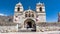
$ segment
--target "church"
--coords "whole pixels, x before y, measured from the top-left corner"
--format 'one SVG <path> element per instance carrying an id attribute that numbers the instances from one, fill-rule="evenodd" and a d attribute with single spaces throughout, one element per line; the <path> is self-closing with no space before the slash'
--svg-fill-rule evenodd
<path id="1" fill-rule="evenodd" d="M 40 3 L 40 2 L 36 4 L 36 10 L 35 11 L 30 9 L 30 6 L 28 10 L 24 10 L 23 6 L 20 2 L 18 3 L 17 3 L 15 7 L 14 14 L 13 22 L 15 23 L 19 23 L 24 26 L 22 27 L 25 28 L 36 28 L 36 24 L 39 23 L 45 23 L 46 22 L 46 18 L 45 7 L 44 3 Z"/>
<path id="2" fill-rule="evenodd" d="M 60 13 L 58 13 L 58 22 L 46 22 L 46 11 L 45 11 L 45 6 L 44 3 L 40 3 L 40 2 L 36 3 L 36 10 L 32 10 L 30 9 L 30 6 L 28 10 L 24 10 L 22 3 L 19 2 L 19 3 L 18 3 L 15 5 L 15 8 L 14 8 L 14 15 L 13 16 L 7 16 L 7 17 L 6 16 L 3 16 L 3 17 L 2 16 L 0 17 L 0 32 L 46 32 L 46 31 L 60 31 Z M 2 18 L 1 18 L 2 17 Z M 5 18 L 6 17 L 6 18 Z M 3 19 L 2 19 L 3 18 Z"/>
<path id="3" fill-rule="evenodd" d="M 30 6 L 29 9 L 24 11 L 23 5 L 19 2 L 20 3 L 16 4 L 14 12 L 14 17 L 13 22 L 18 23 L 23 23 L 27 21 L 28 23 L 30 20 L 30 19 L 37 23 L 44 22 L 46 22 L 46 16 L 45 9 L 45 5 L 44 4 L 39 2 L 39 3 L 36 4 L 36 10 L 35 11 L 30 9 Z"/>

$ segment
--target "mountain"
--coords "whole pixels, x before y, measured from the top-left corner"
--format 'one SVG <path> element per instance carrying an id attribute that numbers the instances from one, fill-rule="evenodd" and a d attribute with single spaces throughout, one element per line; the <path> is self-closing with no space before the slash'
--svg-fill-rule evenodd
<path id="1" fill-rule="evenodd" d="M 13 22 L 13 16 L 0 16 L 0 23 L 11 22 Z"/>

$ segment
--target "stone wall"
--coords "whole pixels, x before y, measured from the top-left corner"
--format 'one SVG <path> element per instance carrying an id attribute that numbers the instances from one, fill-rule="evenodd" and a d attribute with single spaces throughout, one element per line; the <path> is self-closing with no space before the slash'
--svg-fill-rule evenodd
<path id="1" fill-rule="evenodd" d="M 0 32 L 17 32 L 17 30 L 16 26 L 0 26 Z"/>

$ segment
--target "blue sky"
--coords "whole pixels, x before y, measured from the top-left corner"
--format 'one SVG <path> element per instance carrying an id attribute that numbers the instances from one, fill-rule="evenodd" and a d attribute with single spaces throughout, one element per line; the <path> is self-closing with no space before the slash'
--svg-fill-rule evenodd
<path id="1" fill-rule="evenodd" d="M 24 8 L 24 10 L 27 10 L 30 5 L 30 8 L 33 10 L 35 10 L 36 6 L 36 3 L 41 2 L 45 4 L 46 12 L 46 16 L 47 22 L 57 22 L 58 18 L 58 13 L 60 10 L 60 0 L 0 0 L 0 14 L 5 15 L 13 15 L 14 13 L 14 9 L 15 5 L 19 2 L 21 2 Z"/>

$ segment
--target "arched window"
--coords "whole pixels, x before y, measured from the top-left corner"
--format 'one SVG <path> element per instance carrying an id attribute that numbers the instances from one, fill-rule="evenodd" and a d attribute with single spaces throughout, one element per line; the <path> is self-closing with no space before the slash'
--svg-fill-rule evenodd
<path id="1" fill-rule="evenodd" d="M 34 17 L 34 14 L 32 14 L 32 17 Z"/>
<path id="2" fill-rule="evenodd" d="M 25 17 L 27 17 L 27 14 L 25 14 Z"/>
<path id="3" fill-rule="evenodd" d="M 20 8 L 18 6 L 18 11 L 20 11 Z"/>
<path id="4" fill-rule="evenodd" d="M 31 16 L 29 12 L 29 18 Z"/>
<path id="5" fill-rule="evenodd" d="M 27 15 L 28 12 L 25 12 L 25 17 L 28 17 L 28 13 Z"/>
<path id="6" fill-rule="evenodd" d="M 42 7 L 40 7 L 39 10 L 42 11 Z"/>

